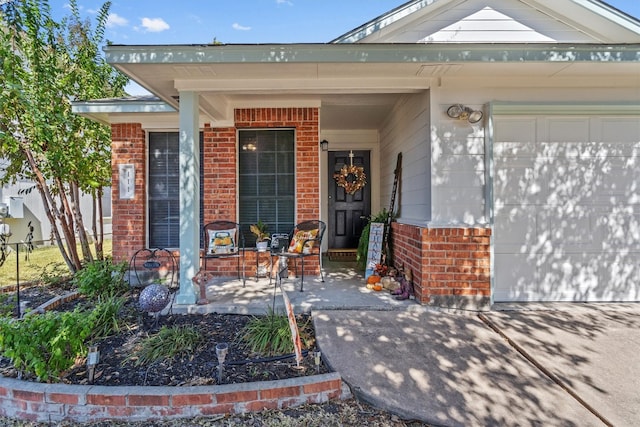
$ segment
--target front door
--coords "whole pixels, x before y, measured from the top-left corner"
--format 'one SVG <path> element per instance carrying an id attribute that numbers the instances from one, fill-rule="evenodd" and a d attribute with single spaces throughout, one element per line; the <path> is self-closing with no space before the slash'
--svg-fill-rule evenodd
<path id="1" fill-rule="evenodd" d="M 329 249 L 354 249 L 358 247 L 358 242 L 363 229 L 367 222 L 371 212 L 370 200 L 371 196 L 370 169 L 370 151 L 352 151 L 354 157 L 350 157 L 350 151 L 332 151 L 328 153 L 329 167 L 328 187 L 329 191 L 329 204 L 328 208 L 329 214 L 328 223 Z M 348 194 L 343 187 L 339 186 L 334 178 L 334 174 L 340 171 L 343 166 L 351 164 L 364 167 L 364 171 L 367 178 L 366 185 L 352 194 Z M 346 180 L 353 181 L 353 175 Z"/>

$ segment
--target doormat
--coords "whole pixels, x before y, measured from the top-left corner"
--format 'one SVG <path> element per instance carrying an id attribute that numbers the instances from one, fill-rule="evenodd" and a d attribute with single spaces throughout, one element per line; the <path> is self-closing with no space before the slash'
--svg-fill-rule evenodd
<path id="1" fill-rule="evenodd" d="M 330 249 L 327 253 L 328 259 L 331 261 L 353 261 L 353 262 L 357 261 L 357 249 Z"/>

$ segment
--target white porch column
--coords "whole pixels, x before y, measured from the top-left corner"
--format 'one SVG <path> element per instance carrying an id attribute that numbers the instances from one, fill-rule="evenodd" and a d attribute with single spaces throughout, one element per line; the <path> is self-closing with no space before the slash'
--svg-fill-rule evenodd
<path id="1" fill-rule="evenodd" d="M 191 91 L 180 92 L 179 117 L 179 154 L 180 176 L 179 180 L 180 198 L 180 286 L 176 301 L 177 304 L 194 304 L 196 300 L 196 294 L 192 280 L 199 269 L 200 201 L 199 126 L 198 93 Z"/>

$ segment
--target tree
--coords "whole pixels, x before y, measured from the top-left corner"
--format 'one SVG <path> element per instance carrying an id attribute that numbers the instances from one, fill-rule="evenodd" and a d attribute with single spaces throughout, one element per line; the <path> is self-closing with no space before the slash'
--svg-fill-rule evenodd
<path id="1" fill-rule="evenodd" d="M 110 184 L 110 128 L 71 113 L 71 101 L 123 96 L 127 78 L 107 64 L 99 51 L 111 2 L 106 2 L 97 14 L 95 31 L 89 22 L 81 19 L 76 0 L 70 0 L 71 15 L 59 23 L 52 20 L 48 0 L 15 0 L 0 7 L 0 65 L 2 69 L 0 95 L 0 158 L 6 158 L 6 168 L 0 182 L 15 182 L 19 179 L 32 179 L 41 198 L 53 231 L 53 237 L 70 271 L 75 272 L 83 266 L 77 247 L 79 243 L 84 262 L 93 259 L 79 202 L 81 193 L 92 195 L 95 205 L 92 228 L 97 258 L 102 258 L 102 189 Z"/>

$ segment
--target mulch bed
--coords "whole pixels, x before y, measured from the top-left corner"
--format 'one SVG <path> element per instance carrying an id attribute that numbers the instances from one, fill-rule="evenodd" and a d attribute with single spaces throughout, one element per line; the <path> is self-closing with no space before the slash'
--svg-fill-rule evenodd
<path id="1" fill-rule="evenodd" d="M 253 353 L 240 339 L 244 327 L 252 316 L 221 314 L 189 315 L 173 314 L 160 317 L 156 325 L 154 318 L 138 309 L 137 299 L 133 295 L 126 304 L 125 315 L 130 318 L 129 327 L 117 334 L 97 343 L 100 354 L 92 384 L 111 386 L 185 386 L 225 384 L 277 380 L 330 372 L 322 362 L 316 367 L 312 347 L 298 366 L 293 356 L 282 358 L 266 358 Z M 194 327 L 205 339 L 205 344 L 187 357 L 167 359 L 148 364 L 137 364 L 133 355 L 143 339 L 157 332 L 161 328 L 181 325 Z M 77 364 L 65 373 L 59 382 L 70 384 L 90 384 L 85 360 L 79 360 Z M 228 348 L 222 378 L 218 381 L 218 361 L 215 348 L 217 343 L 228 343 Z M 12 366 L 9 360 L 0 356 L 0 374 L 6 377 L 18 377 L 18 373 Z M 313 327 L 308 314 L 297 318 L 299 329 L 304 325 L 313 338 Z M 60 305 L 56 310 L 70 310 L 85 302 L 80 299 Z M 22 378 L 27 381 L 35 378 Z"/>

